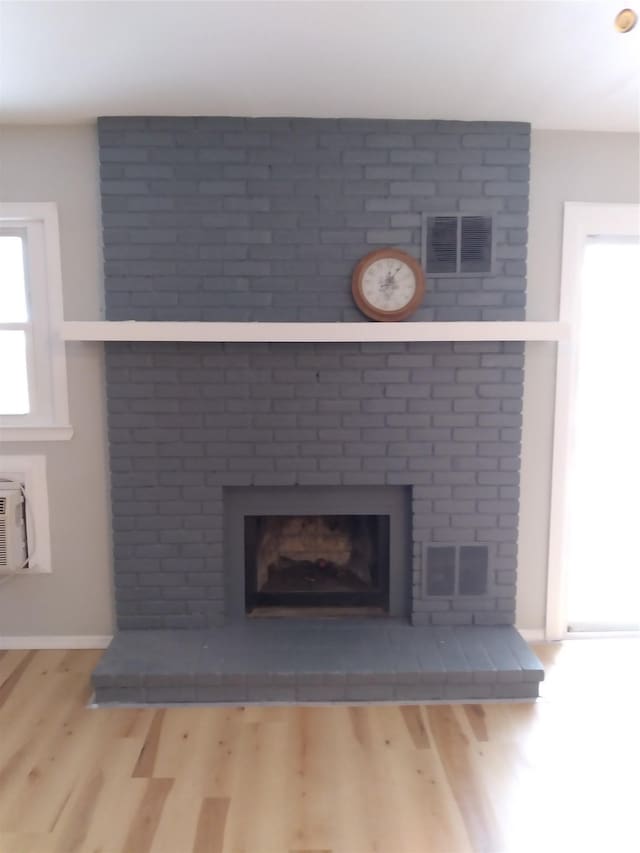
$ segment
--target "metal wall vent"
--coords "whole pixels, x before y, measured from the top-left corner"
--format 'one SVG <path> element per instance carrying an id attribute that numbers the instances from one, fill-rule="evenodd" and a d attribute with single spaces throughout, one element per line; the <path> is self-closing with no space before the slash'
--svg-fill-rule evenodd
<path id="1" fill-rule="evenodd" d="M 441 276 L 486 275 L 492 273 L 493 261 L 493 225 L 491 216 L 449 214 L 445 215 L 424 215 L 423 220 L 423 244 L 425 249 L 427 274 Z"/>
<path id="2" fill-rule="evenodd" d="M 426 596 L 452 596 L 456 594 L 463 596 L 483 595 L 487 593 L 488 587 L 489 546 L 472 545 L 452 546 L 426 546 Z"/>

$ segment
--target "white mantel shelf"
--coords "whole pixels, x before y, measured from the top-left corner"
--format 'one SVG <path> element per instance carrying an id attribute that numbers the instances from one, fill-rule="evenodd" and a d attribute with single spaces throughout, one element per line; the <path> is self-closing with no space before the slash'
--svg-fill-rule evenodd
<path id="1" fill-rule="evenodd" d="M 540 321 L 484 321 L 464 322 L 316 323 L 204 322 L 80 321 L 65 321 L 62 334 L 65 341 L 178 342 L 397 342 L 420 341 L 547 341 L 556 342 L 569 339 L 568 323 Z"/>

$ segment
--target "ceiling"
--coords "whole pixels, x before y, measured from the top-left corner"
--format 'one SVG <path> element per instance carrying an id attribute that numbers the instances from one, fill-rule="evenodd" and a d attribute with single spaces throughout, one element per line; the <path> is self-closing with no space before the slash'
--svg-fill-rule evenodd
<path id="1" fill-rule="evenodd" d="M 615 32 L 612 19 L 627 0 L 529 2 L 525 0 L 420 2 L 128 2 L 20 2 L 0 1 L 0 120 L 13 123 L 66 123 L 90 121 L 99 115 L 211 115 L 423 118 L 530 121 L 536 128 L 573 129 L 601 131 L 638 131 L 640 94 L 640 24 L 628 35 Z"/>

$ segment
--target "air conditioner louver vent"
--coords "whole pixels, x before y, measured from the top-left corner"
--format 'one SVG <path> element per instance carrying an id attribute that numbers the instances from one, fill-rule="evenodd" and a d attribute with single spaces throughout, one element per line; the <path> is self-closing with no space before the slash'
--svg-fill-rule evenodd
<path id="1" fill-rule="evenodd" d="M 6 522 L 5 518 L 0 518 L 0 568 L 8 566 L 7 553 L 7 543 Z"/>
<path id="2" fill-rule="evenodd" d="M 27 555 L 25 507 L 21 484 L 13 482 L 0 481 L 0 574 L 17 571 L 25 567 Z"/>
<path id="3" fill-rule="evenodd" d="M 426 247 L 426 273 L 436 276 L 459 275 L 487 275 L 492 273 L 493 251 L 493 232 L 491 216 L 453 214 L 449 215 L 425 216 L 423 226 L 427 232 L 422 236 Z"/>

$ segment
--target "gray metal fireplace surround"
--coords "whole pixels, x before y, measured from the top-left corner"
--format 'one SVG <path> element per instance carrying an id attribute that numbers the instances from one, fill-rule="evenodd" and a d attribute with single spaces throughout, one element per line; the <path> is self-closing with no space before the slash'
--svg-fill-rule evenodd
<path id="1" fill-rule="evenodd" d="M 389 516 L 389 600 L 388 615 L 392 617 L 409 617 L 411 588 L 409 533 L 409 494 L 401 487 L 341 487 L 337 488 L 317 487 L 295 487 L 271 489 L 258 487 L 225 490 L 225 550 L 227 615 L 230 621 L 245 619 L 245 589 L 244 516 L 249 515 L 333 515 L 364 514 Z"/>
<path id="2" fill-rule="evenodd" d="M 248 682 L 239 656 L 225 662 L 201 650 L 234 641 L 245 650 L 296 629 L 281 624 L 252 628 L 240 613 L 241 559 L 233 526 L 224 522 L 236 494 L 297 495 L 314 506 L 395 491 L 406 505 L 404 561 L 395 557 L 391 614 L 377 623 L 384 648 L 436 648 L 407 669 L 396 653 L 378 654 L 398 676 L 427 684 L 430 660 L 438 659 L 437 673 L 453 673 L 456 697 L 505 696 L 505 684 L 519 684 L 512 696 L 536 696 L 539 670 L 525 655 L 513 627 L 515 613 L 521 417 L 524 359 L 521 343 L 281 344 L 110 343 L 105 346 L 112 495 L 115 596 L 119 633 L 94 676 L 99 700 L 165 701 L 197 699 L 194 677 L 227 679 L 217 699 L 233 701 L 233 678 L 244 685 L 234 697 L 245 702 Z M 530 126 L 521 123 L 195 118 L 106 118 L 99 121 L 106 316 L 110 320 L 366 321 L 351 302 L 350 275 L 355 262 L 374 247 L 393 245 L 420 256 L 423 215 L 455 212 L 493 217 L 494 258 L 491 275 L 427 276 L 427 294 L 416 320 L 524 320 Z M 393 634 L 394 618 L 413 624 L 413 639 Z M 376 630 L 360 619 L 350 637 Z M 179 657 L 167 650 L 188 648 L 181 677 Z M 320 656 L 331 672 L 331 643 Z M 358 693 L 336 690 L 336 698 L 357 698 Z M 477 690 L 479 683 L 503 684 L 500 688 Z M 332 621 L 322 627 L 329 635 L 339 629 Z M 298 696 L 289 683 L 281 698 Z M 355 661 L 361 683 L 368 669 Z M 302 668 L 318 658 L 312 647 Z M 416 698 L 439 697 L 418 688 Z M 394 688 L 381 698 L 403 698 Z M 165 667 L 153 657 L 164 648 Z M 477 655 L 465 631 L 478 640 Z M 254 677 L 251 698 L 260 694 Z"/>

